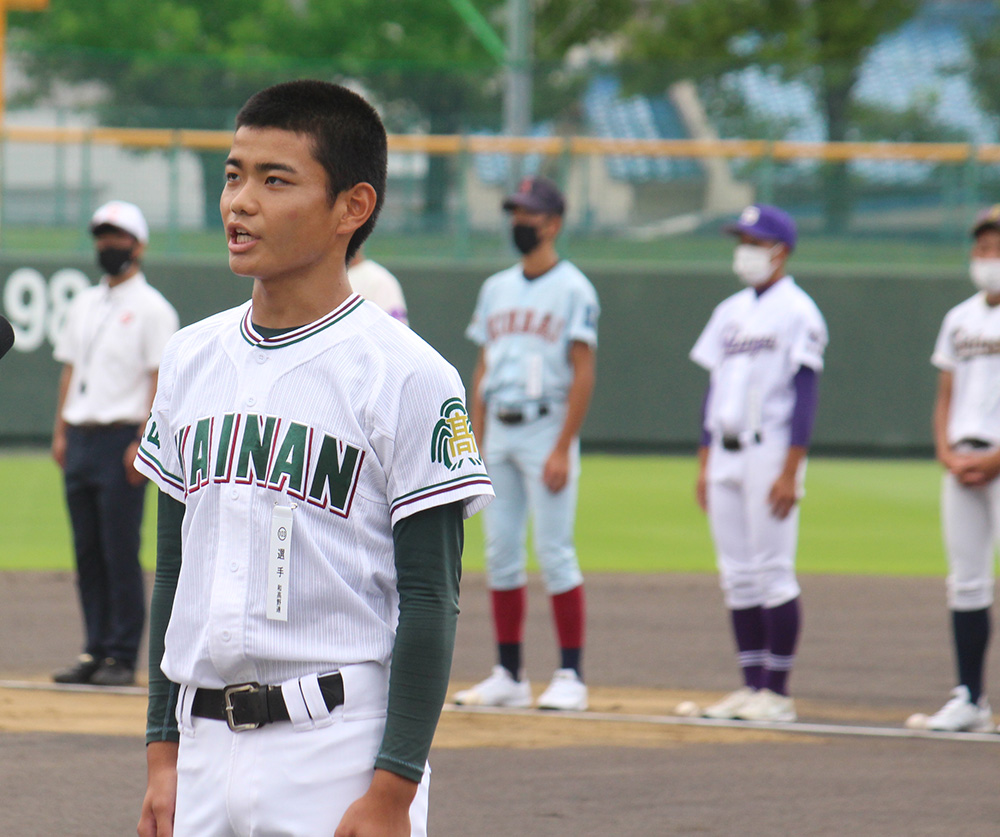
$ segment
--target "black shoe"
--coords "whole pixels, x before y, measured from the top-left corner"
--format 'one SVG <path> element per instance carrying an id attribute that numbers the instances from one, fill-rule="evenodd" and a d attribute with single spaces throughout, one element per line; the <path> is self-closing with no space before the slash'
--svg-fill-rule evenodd
<path id="1" fill-rule="evenodd" d="M 73 665 L 57 672 L 53 676 L 53 681 L 57 683 L 74 684 L 85 684 L 91 682 L 91 678 L 100 667 L 100 663 L 91 655 L 86 653 L 80 655 Z"/>
<path id="2" fill-rule="evenodd" d="M 92 685 L 107 686 L 127 686 L 135 684 L 135 673 L 132 667 L 111 657 L 103 659 L 89 681 Z"/>

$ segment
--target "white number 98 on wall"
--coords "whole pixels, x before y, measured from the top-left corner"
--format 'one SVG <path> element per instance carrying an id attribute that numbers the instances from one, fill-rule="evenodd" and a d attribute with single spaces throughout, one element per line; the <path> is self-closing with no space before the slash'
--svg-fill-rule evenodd
<path id="1" fill-rule="evenodd" d="M 14 349 L 24 352 L 36 351 L 46 339 L 54 346 L 62 329 L 67 309 L 76 294 L 90 286 L 91 282 L 83 272 L 77 269 L 67 268 L 56 271 L 48 281 L 36 268 L 22 267 L 12 272 L 5 282 L 3 290 L 3 304 L 5 315 L 12 325 L 15 333 Z"/>

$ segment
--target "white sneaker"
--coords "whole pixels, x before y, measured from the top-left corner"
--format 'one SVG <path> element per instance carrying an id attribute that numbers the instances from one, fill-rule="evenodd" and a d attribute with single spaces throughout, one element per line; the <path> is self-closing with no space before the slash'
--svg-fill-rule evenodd
<path id="1" fill-rule="evenodd" d="M 455 703 L 461 705 L 469 705 L 524 708 L 531 706 L 532 698 L 530 684 L 522 674 L 522 680 L 516 681 L 503 666 L 496 665 L 488 678 L 468 689 L 457 692 L 454 698 Z"/>
<path id="2" fill-rule="evenodd" d="M 537 704 L 538 709 L 573 711 L 585 711 L 588 707 L 588 689 L 573 669 L 560 669 L 555 672 L 549 685 L 540 697 Z"/>
<path id="3" fill-rule="evenodd" d="M 756 692 L 738 712 L 735 717 L 741 720 L 776 722 L 793 722 L 797 720 L 797 716 L 793 699 L 776 693 L 768 689 L 761 689 Z"/>
<path id="4" fill-rule="evenodd" d="M 729 694 L 718 702 L 707 707 L 702 713 L 702 717 L 714 719 L 735 719 L 739 717 L 738 713 L 755 695 L 756 691 L 748 687 L 744 687 Z"/>
<path id="5" fill-rule="evenodd" d="M 992 732 L 996 729 L 989 704 L 985 696 L 981 696 L 977 705 L 971 702 L 968 687 L 963 685 L 951 690 L 952 698 L 936 713 L 928 719 L 926 729 L 939 731 Z"/>

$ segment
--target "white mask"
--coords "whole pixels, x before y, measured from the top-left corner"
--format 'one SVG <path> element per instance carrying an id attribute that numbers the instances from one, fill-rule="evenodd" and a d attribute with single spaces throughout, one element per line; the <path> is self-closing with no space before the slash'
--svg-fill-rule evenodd
<path id="1" fill-rule="evenodd" d="M 970 264 L 970 276 L 975 286 L 988 294 L 1000 294 L 1000 258 L 972 258 Z"/>
<path id="2" fill-rule="evenodd" d="M 770 278 L 774 271 L 772 264 L 772 254 L 776 248 L 747 244 L 739 244 L 735 247 L 733 262 L 733 270 L 737 277 L 746 285 L 755 287 L 764 283 Z"/>

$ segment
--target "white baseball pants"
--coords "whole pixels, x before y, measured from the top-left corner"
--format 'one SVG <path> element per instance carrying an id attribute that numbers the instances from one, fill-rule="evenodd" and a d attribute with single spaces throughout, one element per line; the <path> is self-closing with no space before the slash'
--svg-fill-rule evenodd
<path id="1" fill-rule="evenodd" d="M 371 670 L 384 668 L 369 664 L 343 668 L 346 704 L 328 711 L 317 689 L 304 688 L 299 692 L 306 696 L 301 707 L 286 702 L 293 721 L 272 723 L 259 729 L 233 733 L 225 722 L 190 716 L 193 689 L 183 689 L 177 710 L 181 736 L 178 758 L 178 784 L 174 831 L 175 837 L 332 837 L 347 807 L 366 792 L 374 774 L 373 764 L 384 733 L 386 700 L 384 675 Z M 411 837 L 426 837 L 430 769 L 428 765 L 410 811 Z"/>
<path id="2" fill-rule="evenodd" d="M 717 442 L 713 443 L 709 456 L 708 471 L 708 515 L 725 602 L 730 609 L 744 609 L 759 606 L 774 608 L 797 597 L 801 591 L 795 573 L 799 518 L 798 503 L 785 519 L 779 519 L 772 513 L 768 498 L 772 485 L 782 470 L 788 447 L 782 442 L 765 439 L 759 444 L 750 443 L 738 451 L 727 451 Z M 805 468 L 804 464 L 798 476 L 800 498 Z"/>
<path id="3" fill-rule="evenodd" d="M 994 579 L 995 553 L 1000 537 L 1000 479 L 995 479 L 984 487 L 972 488 L 964 486 L 949 472 L 943 478 L 941 496 L 942 531 L 949 567 L 947 582 L 947 598 L 949 609 L 959 611 L 974 611 L 990 607 L 994 600 Z"/>
<path id="4" fill-rule="evenodd" d="M 525 538 L 529 513 L 532 521 L 535 551 L 548 595 L 558 595 L 579 586 L 583 581 L 574 544 L 574 529 L 580 471 L 579 441 L 573 443 L 568 481 L 561 491 L 552 494 L 542 481 L 544 466 L 561 430 L 566 408 L 561 405 L 547 415 L 521 425 L 505 425 L 491 416 L 487 420 L 484 459 L 496 496 L 484 512 L 488 585 L 493 590 L 518 589 L 527 583 Z"/>

